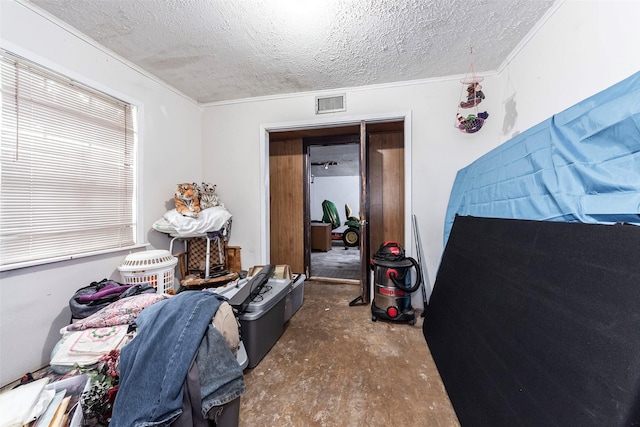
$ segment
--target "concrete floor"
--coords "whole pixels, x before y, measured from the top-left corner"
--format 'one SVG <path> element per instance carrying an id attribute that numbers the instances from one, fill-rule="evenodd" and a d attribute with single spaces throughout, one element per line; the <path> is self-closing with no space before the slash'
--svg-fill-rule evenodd
<path id="1" fill-rule="evenodd" d="M 318 426 L 354 427 L 365 426 L 458 426 L 459 424 L 422 333 L 422 318 L 418 317 L 415 325 L 378 321 L 373 323 L 369 306 L 349 307 L 348 303 L 359 295 L 359 285 L 335 284 L 307 281 L 305 285 L 303 305 L 288 323 L 282 337 L 255 368 L 245 370 L 246 393 L 241 396 L 240 427 L 261 426 L 295 427 Z"/>

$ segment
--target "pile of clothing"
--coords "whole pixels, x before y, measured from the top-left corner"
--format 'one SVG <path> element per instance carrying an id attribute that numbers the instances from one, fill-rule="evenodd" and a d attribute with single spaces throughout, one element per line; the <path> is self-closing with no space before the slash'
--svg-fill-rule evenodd
<path id="1" fill-rule="evenodd" d="M 150 284 L 128 286 L 107 279 L 78 290 L 70 301 L 73 322 L 60 330 L 62 337 L 52 352 L 51 367 L 54 372 L 62 374 L 75 371 L 88 372 L 109 354 L 119 353 L 118 368 L 118 386 L 109 426 L 129 426 L 141 423 L 165 423 L 178 426 L 206 425 L 206 420 L 216 418 L 219 408 L 240 396 L 245 390 L 242 368 L 235 358 L 240 345 L 239 326 L 233 310 L 224 297 L 208 291 L 186 291 L 176 295 L 158 294 Z"/>

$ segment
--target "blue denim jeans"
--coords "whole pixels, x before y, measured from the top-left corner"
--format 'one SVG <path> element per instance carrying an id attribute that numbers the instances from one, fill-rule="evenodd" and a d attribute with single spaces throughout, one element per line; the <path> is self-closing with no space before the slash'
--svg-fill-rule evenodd
<path id="1" fill-rule="evenodd" d="M 217 295 L 209 292 L 187 291 L 148 307 L 141 312 L 137 320 L 138 332 L 135 338 L 122 349 L 120 359 L 120 385 L 114 406 L 110 427 L 137 427 L 169 425 L 181 412 L 183 386 L 188 371 L 220 303 Z M 223 365 L 217 368 L 225 372 L 228 376 L 207 379 L 207 391 L 213 390 L 219 392 L 211 394 L 214 398 L 207 404 L 231 401 L 245 390 L 241 369 L 223 340 L 214 340 L 218 352 L 228 351 L 230 356 L 219 360 Z M 208 361 L 217 365 L 218 361 Z"/>
<path id="2" fill-rule="evenodd" d="M 226 404 L 238 397 L 245 391 L 243 372 L 236 358 L 230 350 L 224 338 L 214 325 L 210 324 L 200 346 L 196 359 L 199 375 L 203 414 L 205 415 L 214 407 Z"/>

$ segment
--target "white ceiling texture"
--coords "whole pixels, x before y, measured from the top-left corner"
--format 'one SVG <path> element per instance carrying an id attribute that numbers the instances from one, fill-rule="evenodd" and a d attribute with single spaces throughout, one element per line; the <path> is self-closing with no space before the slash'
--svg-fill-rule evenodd
<path id="1" fill-rule="evenodd" d="M 197 102 L 205 104 L 220 101 L 443 77 L 467 73 L 471 58 L 477 73 L 496 71 L 518 44 L 553 5 L 555 0 L 23 0 L 41 8 Z"/>
<path id="2" fill-rule="evenodd" d="M 249 98 L 336 89 L 467 74 L 471 61 L 477 73 L 495 72 L 542 17 L 554 4 L 555 0 L 24 0 L 44 10 L 183 94 L 201 104 Z M 359 171 L 358 145 L 314 147 L 310 156 L 313 163 L 337 162 L 336 166 L 312 166 L 314 176 L 357 175 Z"/>

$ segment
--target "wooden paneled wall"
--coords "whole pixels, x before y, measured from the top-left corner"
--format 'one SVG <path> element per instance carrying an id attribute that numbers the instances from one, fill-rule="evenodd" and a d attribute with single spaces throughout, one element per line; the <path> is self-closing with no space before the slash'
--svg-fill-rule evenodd
<path id="1" fill-rule="evenodd" d="M 389 133 L 370 133 L 369 138 L 369 185 L 370 189 L 369 198 L 370 202 L 369 211 L 369 229 L 371 254 L 373 255 L 384 241 L 394 240 L 404 247 L 404 213 L 404 140 L 402 132 L 391 132 Z"/>
<path id="2" fill-rule="evenodd" d="M 278 265 L 283 264 L 289 265 L 294 272 L 304 272 L 304 202 L 303 187 L 304 183 L 303 150 L 302 139 L 292 139 L 272 142 L 269 143 L 270 200 L 270 263 Z"/>

